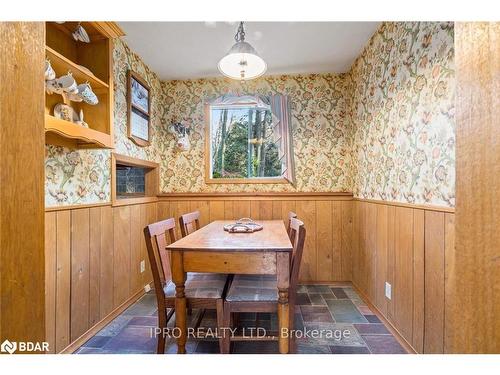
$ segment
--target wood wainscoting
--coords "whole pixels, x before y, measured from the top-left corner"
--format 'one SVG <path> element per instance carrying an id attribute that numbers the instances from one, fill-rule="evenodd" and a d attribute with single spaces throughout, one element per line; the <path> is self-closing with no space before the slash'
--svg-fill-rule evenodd
<path id="1" fill-rule="evenodd" d="M 255 219 L 287 219 L 288 211 L 295 211 L 306 226 L 307 232 L 300 278 L 300 282 L 352 282 L 360 292 L 378 311 L 417 353 L 442 353 L 444 344 L 445 275 L 447 256 L 454 248 L 454 214 L 452 209 L 353 199 L 351 193 L 295 193 L 187 194 L 160 194 L 155 202 L 115 206 L 107 205 L 50 209 L 46 210 L 46 313 L 47 337 L 54 352 L 71 352 L 141 295 L 142 288 L 152 280 L 142 230 L 146 224 L 170 217 L 178 219 L 181 214 L 196 210 L 200 211 L 200 222 L 202 226 L 214 220 L 248 217 Z M 390 300 L 385 297 L 385 281 L 392 285 L 392 295 Z M 145 261 L 146 272 L 140 273 L 140 261 Z"/>
<path id="2" fill-rule="evenodd" d="M 358 200 L 354 202 L 353 213 L 353 243 L 352 260 L 353 268 L 352 281 L 365 298 L 369 300 L 417 353 L 444 353 L 445 314 L 445 279 L 448 257 L 454 250 L 454 216 L 453 209 L 416 206 L 386 202 Z M 387 281 L 392 287 L 391 300 L 385 296 L 385 285 Z"/>
<path id="3" fill-rule="evenodd" d="M 142 229 L 148 224 L 157 220 L 157 202 L 115 207 L 108 205 L 92 207 L 53 210 L 45 212 L 46 316 L 46 335 L 52 352 L 70 351 L 73 342 L 84 342 L 88 335 L 97 324 L 122 310 L 126 301 L 131 304 L 140 296 L 144 286 L 152 280 Z M 145 272 L 141 273 L 140 266 L 141 261 L 145 261 Z"/>

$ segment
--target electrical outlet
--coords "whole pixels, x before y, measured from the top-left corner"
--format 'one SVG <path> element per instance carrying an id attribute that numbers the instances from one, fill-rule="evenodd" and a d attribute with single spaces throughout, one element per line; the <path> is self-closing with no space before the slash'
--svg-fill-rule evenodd
<path id="1" fill-rule="evenodd" d="M 145 292 L 148 293 L 151 289 L 151 288 L 150 284 L 146 284 L 144 287 Z"/>
<path id="2" fill-rule="evenodd" d="M 145 262 L 143 259 L 140 263 L 140 271 L 141 273 L 145 272 Z"/>
<path id="3" fill-rule="evenodd" d="M 390 301 L 392 298 L 392 287 L 390 283 L 386 282 L 385 283 L 385 297 L 389 299 Z"/>

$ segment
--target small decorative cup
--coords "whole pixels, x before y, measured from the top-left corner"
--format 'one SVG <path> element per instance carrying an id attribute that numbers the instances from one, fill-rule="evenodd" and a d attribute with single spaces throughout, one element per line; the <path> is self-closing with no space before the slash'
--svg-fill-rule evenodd
<path id="1" fill-rule="evenodd" d="M 93 92 L 91 87 L 89 83 L 87 82 L 88 83 L 81 84 L 77 86 L 78 92 L 78 96 L 82 98 L 84 102 L 91 105 L 95 105 L 98 104 L 98 99 L 94 92 Z"/>
<path id="2" fill-rule="evenodd" d="M 69 73 L 65 75 L 56 79 L 55 80 L 56 85 L 64 92 L 70 93 L 74 93 L 76 94 L 78 92 L 77 85 L 75 80 L 70 72 L 67 72 Z"/>
<path id="3" fill-rule="evenodd" d="M 46 59 L 45 62 L 45 73 L 44 71 L 45 80 L 53 80 L 56 78 L 56 74 L 54 70 L 51 65 L 50 60 Z"/>

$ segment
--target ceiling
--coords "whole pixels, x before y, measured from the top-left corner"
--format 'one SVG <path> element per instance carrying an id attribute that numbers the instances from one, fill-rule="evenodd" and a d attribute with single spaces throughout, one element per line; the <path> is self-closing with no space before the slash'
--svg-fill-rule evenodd
<path id="1" fill-rule="evenodd" d="M 379 22 L 245 22 L 246 41 L 253 45 L 269 66 L 266 75 L 298 73 L 341 73 L 347 71 L 378 26 Z M 119 22 L 126 35 L 124 39 L 133 51 L 139 54 L 147 65 L 164 80 L 215 77 L 220 76 L 217 67 L 218 62 L 233 45 L 238 22 Z"/>

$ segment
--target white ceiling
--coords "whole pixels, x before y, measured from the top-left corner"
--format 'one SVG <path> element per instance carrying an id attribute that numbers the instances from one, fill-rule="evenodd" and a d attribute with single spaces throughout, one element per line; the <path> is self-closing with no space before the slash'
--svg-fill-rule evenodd
<path id="1" fill-rule="evenodd" d="M 253 45 L 269 66 L 266 75 L 292 73 L 341 73 L 347 71 L 378 26 L 379 22 L 245 22 L 246 40 Z M 218 62 L 234 43 L 234 37 L 237 27 L 237 22 L 119 22 L 126 35 L 124 39 L 131 48 L 142 57 L 146 64 L 164 80 L 212 77 L 220 76 L 217 67 Z"/>

